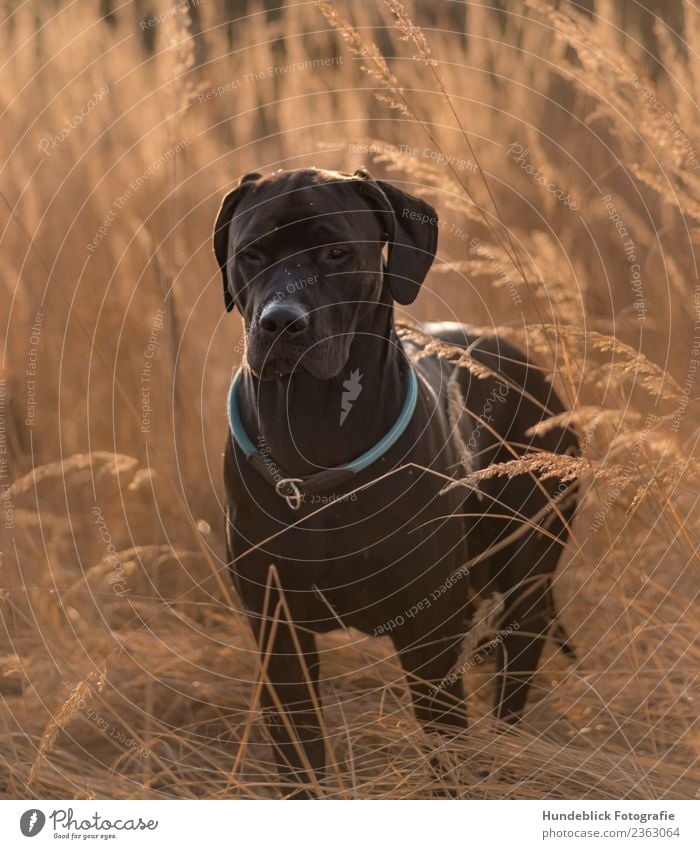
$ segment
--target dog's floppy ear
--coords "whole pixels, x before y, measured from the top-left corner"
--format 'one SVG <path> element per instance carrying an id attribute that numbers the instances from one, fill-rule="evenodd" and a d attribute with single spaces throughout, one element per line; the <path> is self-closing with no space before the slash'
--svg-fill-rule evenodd
<path id="1" fill-rule="evenodd" d="M 234 303 L 234 299 L 229 289 L 227 274 L 229 227 L 236 208 L 242 198 L 248 183 L 254 182 L 263 176 L 256 172 L 251 172 L 240 179 L 238 186 L 223 199 L 214 227 L 213 244 L 214 253 L 222 274 L 225 306 L 227 312 L 232 310 Z"/>
<path id="2" fill-rule="evenodd" d="M 368 172 L 362 169 L 352 175 L 361 179 L 360 185 L 362 193 L 378 202 L 378 210 L 385 222 L 388 253 L 385 275 L 392 297 L 401 304 L 411 304 L 415 299 L 435 257 L 438 239 L 438 217 L 434 208 L 424 201 L 397 188 L 390 183 L 372 178 Z"/>

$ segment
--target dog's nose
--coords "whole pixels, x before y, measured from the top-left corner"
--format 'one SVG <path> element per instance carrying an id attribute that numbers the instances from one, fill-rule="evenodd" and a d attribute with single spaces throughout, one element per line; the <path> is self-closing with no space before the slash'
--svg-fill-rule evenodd
<path id="1" fill-rule="evenodd" d="M 309 325 L 308 315 L 300 308 L 292 304 L 274 303 L 266 306 L 261 313 L 259 323 L 261 328 L 264 332 L 275 336 L 284 333 L 290 335 L 298 335 L 307 329 Z"/>

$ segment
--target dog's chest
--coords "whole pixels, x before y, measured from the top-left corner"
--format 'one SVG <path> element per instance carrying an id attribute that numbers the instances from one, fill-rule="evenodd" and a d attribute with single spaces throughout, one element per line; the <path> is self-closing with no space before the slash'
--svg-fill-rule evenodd
<path id="1" fill-rule="evenodd" d="M 415 476 L 407 473 L 397 486 L 377 493 L 359 493 L 356 500 L 343 500 L 316 515 L 305 534 L 289 538 L 287 552 L 311 555 L 315 564 L 313 592 L 327 611 L 331 610 L 343 623 L 371 633 L 403 609 L 410 609 L 435 592 L 453 572 L 466 562 L 463 519 L 458 515 L 460 502 L 457 498 L 437 496 L 434 483 L 425 491 L 415 480 Z M 327 627 L 337 627 L 338 623 L 329 622 Z"/>

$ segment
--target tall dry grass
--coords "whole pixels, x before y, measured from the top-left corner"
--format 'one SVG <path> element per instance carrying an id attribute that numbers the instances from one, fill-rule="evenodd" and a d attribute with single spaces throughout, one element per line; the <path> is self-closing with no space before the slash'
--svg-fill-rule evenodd
<path id="1" fill-rule="evenodd" d="M 242 172 L 314 165 L 352 170 L 362 165 L 431 200 L 443 218 L 438 262 L 412 315 L 420 319 L 451 318 L 508 334 L 549 370 L 570 407 L 584 447 L 583 504 L 554 590 L 580 657 L 573 665 L 552 653 L 541 667 L 523 725 L 499 734 L 489 716 L 491 667 L 472 668 L 467 676 L 472 724 L 468 734 L 437 752 L 446 769 L 436 781 L 427 763 L 438 745 L 415 724 L 399 669 L 386 642 L 342 631 L 320 640 L 330 763 L 325 793 L 346 798 L 423 797 L 445 785 L 469 798 L 697 797 L 699 782 L 697 556 L 697 368 L 700 357 L 700 289 L 695 261 L 699 227 L 698 11 L 685 2 L 671 29 L 659 18 L 651 29 L 602 0 L 592 16 L 535 0 L 496 11 L 480 4 L 418 4 L 407 12 L 396 2 L 371 7 L 343 2 L 286 6 L 276 15 L 254 6 L 230 24 L 216 5 L 200 0 L 196 18 L 166 1 L 153 5 L 159 26 L 137 26 L 138 4 L 118 9 L 109 27 L 85 3 L 19 7 L 4 22 L 1 228 L 2 366 L 0 484 L 3 494 L 0 683 L 2 792 L 6 797 L 265 797 L 276 793 L 269 749 L 255 705 L 256 654 L 224 569 L 221 475 L 225 389 L 242 352 L 236 320 L 224 316 L 209 234 L 219 199 Z M 155 53 L 143 51 L 143 33 L 155 36 Z"/>

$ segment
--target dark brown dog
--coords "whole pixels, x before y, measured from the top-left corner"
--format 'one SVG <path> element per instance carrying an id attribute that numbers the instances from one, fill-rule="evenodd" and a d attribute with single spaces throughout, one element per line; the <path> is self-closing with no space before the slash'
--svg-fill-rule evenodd
<path id="1" fill-rule="evenodd" d="M 303 797 L 325 765 L 324 743 L 319 723 L 319 663 L 314 634 L 345 626 L 391 637 L 406 674 L 418 718 L 431 730 L 463 728 L 467 722 L 459 653 L 472 623 L 474 599 L 500 594 L 493 649 L 497 657 L 496 714 L 508 722 L 520 717 L 545 638 L 555 620 L 550 584 L 574 509 L 571 487 L 528 474 L 484 480 L 477 488 L 444 486 L 464 473 L 465 458 L 476 470 L 534 450 L 575 453 L 578 444 L 572 431 L 556 428 L 534 439 L 528 429 L 564 409 L 546 379 L 517 349 L 497 337 L 477 338 L 461 325 L 430 325 L 424 331 L 450 345 L 469 348 L 473 359 L 490 369 L 493 377 L 479 379 L 440 356 L 416 357 L 428 337 L 399 338 L 394 326 L 393 303 L 410 304 L 417 296 L 437 249 L 438 218 L 429 204 L 361 171 L 352 175 L 309 169 L 245 177 L 223 202 L 215 227 L 214 250 L 222 272 L 226 308 L 238 307 L 245 322 L 246 360 L 231 389 L 231 430 L 226 449 L 227 538 L 232 575 L 262 653 L 266 679 L 263 701 L 281 773 Z"/>

